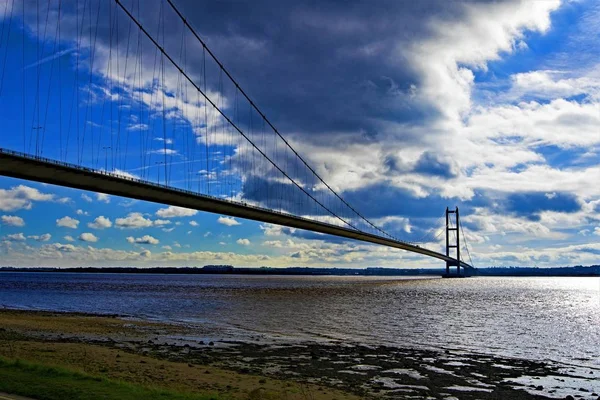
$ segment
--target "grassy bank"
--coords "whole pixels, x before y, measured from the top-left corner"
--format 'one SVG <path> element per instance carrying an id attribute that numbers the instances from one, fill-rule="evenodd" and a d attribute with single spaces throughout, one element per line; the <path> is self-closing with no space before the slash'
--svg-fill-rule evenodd
<path id="1" fill-rule="evenodd" d="M 184 400 L 221 400 L 222 398 L 215 395 L 199 395 L 188 393 L 182 393 L 161 389 L 156 389 L 128 383 L 116 381 L 97 376 L 90 375 L 63 368 L 51 367 L 19 360 L 11 361 L 0 357 L 0 391 L 26 396 L 41 400 L 93 400 L 100 399 L 123 400 L 136 399 L 159 400 L 163 399 Z"/>

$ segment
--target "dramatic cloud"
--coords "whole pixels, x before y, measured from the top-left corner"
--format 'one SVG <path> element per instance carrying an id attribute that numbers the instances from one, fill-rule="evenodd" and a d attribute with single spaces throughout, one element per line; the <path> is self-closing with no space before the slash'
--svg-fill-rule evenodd
<path id="1" fill-rule="evenodd" d="M 89 223 L 87 224 L 89 228 L 96 229 L 104 229 L 109 228 L 113 225 L 109 218 L 107 218 L 103 216 L 100 216 L 95 219 L 93 223 Z"/>
<path id="2" fill-rule="evenodd" d="M 571 213 L 581 210 L 581 205 L 576 196 L 570 193 L 554 193 L 517 193 L 509 195 L 506 201 L 506 206 L 507 210 L 521 216 L 525 216 L 530 219 L 534 218 L 544 211 L 551 211 L 567 213 Z"/>
<path id="3" fill-rule="evenodd" d="M 429 152 L 424 152 L 418 160 L 414 168 L 414 172 L 426 175 L 438 176 L 444 178 L 451 178 L 456 176 L 457 174 L 452 171 L 452 167 L 449 162 L 445 162 L 440 160 L 433 154 Z"/>
<path id="4" fill-rule="evenodd" d="M 241 225 L 241 223 L 234 218 L 232 217 L 228 217 L 220 216 L 217 221 L 220 225 L 221 224 L 228 226 L 234 226 Z"/>
<path id="5" fill-rule="evenodd" d="M 77 229 L 80 222 L 80 221 L 71 217 L 67 216 L 64 217 L 56 220 L 56 225 L 59 227 L 64 227 L 72 229 Z"/>
<path id="6" fill-rule="evenodd" d="M 5 225 L 19 227 L 23 227 L 25 224 L 24 220 L 21 217 L 15 216 L 4 215 L 0 217 L 1 224 Z"/>
<path id="7" fill-rule="evenodd" d="M 231 0 L 203 3 L 201 10 L 193 0 L 182 0 L 179 5 L 206 41 L 279 130 L 319 175 L 360 213 L 399 238 L 443 250 L 442 215 L 446 207 L 460 206 L 469 242 L 483 262 L 584 263 L 599 250 L 593 241 L 600 221 L 600 166 L 600 71 L 593 42 L 599 25 L 579 17 L 594 6 L 593 2 L 545 1 L 390 1 L 380 5 L 352 0 L 318 7 L 307 1 L 284 3 L 265 0 L 244 4 Z M 105 18 L 100 18 L 93 54 L 86 34 L 78 40 L 74 24 L 62 24 L 62 43 L 55 54 L 72 61 L 81 58 L 80 71 L 94 71 L 88 90 L 91 115 L 102 115 L 104 104 L 119 108 L 123 134 L 84 143 L 106 147 L 103 154 L 98 147 L 86 165 L 118 174 L 259 206 L 331 223 L 341 223 L 266 163 L 253 158 L 251 146 L 224 126 L 215 111 L 183 90 L 177 69 L 168 67 L 158 80 L 151 68 L 121 68 L 137 61 L 153 66 L 155 51 L 146 41 L 135 53 L 110 45 L 113 40 Z M 364 247 L 343 239 L 267 224 L 243 223 L 244 237 L 264 234 L 268 260 L 236 258 L 219 253 L 177 253 L 187 246 L 183 220 L 171 224 L 170 218 L 195 216 L 190 226 L 207 226 L 221 244 L 236 240 L 219 231 L 209 217 L 186 208 L 143 205 L 125 217 L 107 209 L 108 195 L 85 193 L 80 196 L 97 219 L 86 226 L 94 229 L 109 228 L 146 229 L 159 228 L 175 241 L 167 254 L 145 251 L 127 252 L 48 244 L 38 258 L 48 254 L 69 255 L 64 262 L 75 263 L 87 256 L 92 264 L 103 258 L 124 263 L 182 263 L 191 260 L 232 260 L 251 263 L 344 263 L 355 265 L 419 265 L 423 259 L 374 247 Z M 364 223 L 345 207 L 286 150 L 281 141 L 276 143 L 260 119 L 239 111 L 247 108 L 228 81 L 208 78 L 206 92 L 301 187 L 351 224 Z M 158 41 L 178 60 L 184 42 L 186 46 L 185 68 L 196 81 L 203 82 L 203 52 L 190 36 L 180 31 L 181 23 L 169 12 L 164 14 L 169 31 Z M 69 201 L 22 185 L 0 190 L 0 211 L 30 210 L 35 202 L 54 202 L 53 207 Z M 144 26 L 156 26 L 159 4 L 149 1 L 138 14 Z M 34 11 L 24 10 L 29 35 L 35 36 Z M 216 222 L 229 227 L 241 224 L 235 218 L 222 216 Z M 79 221 L 65 216 L 56 225 L 77 228 Z M 123 31 L 121 41 L 137 41 L 136 29 L 129 36 Z M 74 20 L 73 10 L 63 9 L 64 20 Z M 220 76 L 209 59 L 209 76 Z M 53 55 L 37 61 L 51 67 Z M 150 237 L 143 230 L 133 242 Z M 90 129 L 101 129 L 102 125 L 90 120 Z M 573 19 L 565 30 L 565 15 Z M 7 71 L 22 71 L 15 63 Z M 55 31 L 51 18 L 47 31 Z M 20 256 L 32 260 L 24 250 Z"/>

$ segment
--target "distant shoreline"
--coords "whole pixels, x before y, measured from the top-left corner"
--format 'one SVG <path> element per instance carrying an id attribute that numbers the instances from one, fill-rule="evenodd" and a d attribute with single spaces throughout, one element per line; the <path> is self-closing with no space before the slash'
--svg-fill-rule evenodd
<path id="1" fill-rule="evenodd" d="M 201 267 L 155 267 L 149 268 L 127 267 L 72 267 L 68 268 L 42 267 L 23 268 L 19 267 L 0 267 L 0 272 L 25 272 L 29 273 L 42 272 L 60 273 L 135 274 L 168 274 L 179 275 L 183 274 L 200 275 L 263 275 L 296 276 L 387 276 L 391 277 L 408 276 L 443 276 L 446 270 L 441 268 L 428 269 L 369 268 L 358 269 L 344 268 L 304 267 L 271 268 L 267 267 L 235 267 L 228 265 L 209 265 Z M 600 277 L 600 265 L 590 266 L 557 267 L 545 268 L 519 267 L 500 267 L 480 268 L 468 276 L 479 277 Z"/>

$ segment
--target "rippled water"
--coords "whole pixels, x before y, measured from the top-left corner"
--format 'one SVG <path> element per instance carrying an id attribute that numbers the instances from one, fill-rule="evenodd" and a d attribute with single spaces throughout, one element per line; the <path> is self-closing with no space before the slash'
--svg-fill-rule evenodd
<path id="1" fill-rule="evenodd" d="M 479 278 L 457 279 L 400 279 L 361 277 L 310 277 L 187 275 L 0 273 L 0 307 L 120 314 L 209 326 L 225 338 L 248 338 L 257 336 L 281 339 L 337 339 L 370 344 L 462 348 L 477 352 L 499 354 L 539 360 L 551 360 L 600 367 L 600 278 Z"/>

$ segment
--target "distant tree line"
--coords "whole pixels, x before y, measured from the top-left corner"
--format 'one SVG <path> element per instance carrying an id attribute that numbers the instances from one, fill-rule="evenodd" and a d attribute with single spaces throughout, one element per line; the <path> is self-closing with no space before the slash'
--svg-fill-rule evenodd
<path id="1" fill-rule="evenodd" d="M 253 275 L 275 275 L 358 276 L 436 276 L 444 274 L 446 269 L 440 268 L 400 269 L 396 268 L 371 267 L 362 269 L 322 267 L 288 267 L 284 268 L 262 267 L 235 267 L 231 265 L 206 265 L 202 267 L 193 266 L 187 267 L 154 267 L 150 268 L 130 267 L 73 267 L 67 268 L 45 267 L 27 268 L 6 266 L 0 268 L 0 272 L 46 272 L 69 273 L 107 273 L 148 274 L 230 274 Z M 478 268 L 472 272 L 470 276 L 590 276 L 600 276 L 600 265 L 583 266 L 579 265 L 568 267 L 551 267 L 547 268 L 511 266 L 507 267 L 494 267 Z"/>

